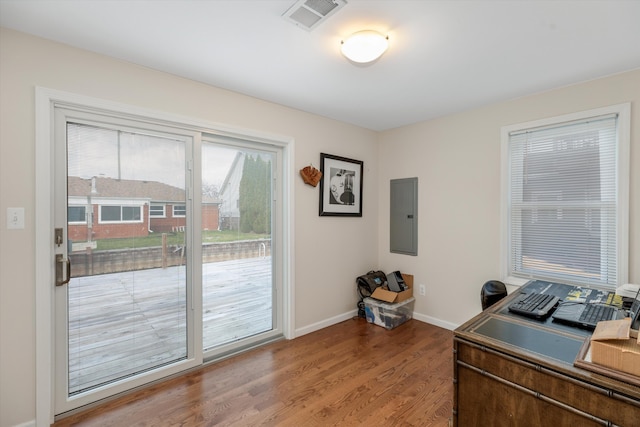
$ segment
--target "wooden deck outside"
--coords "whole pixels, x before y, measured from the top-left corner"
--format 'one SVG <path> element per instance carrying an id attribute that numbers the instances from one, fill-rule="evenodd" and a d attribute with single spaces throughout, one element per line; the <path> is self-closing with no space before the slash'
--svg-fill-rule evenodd
<path id="1" fill-rule="evenodd" d="M 69 285 L 69 391 L 73 394 L 101 384 L 186 357 L 186 315 L 185 266 L 162 268 L 73 278 Z M 203 264 L 203 346 L 206 350 L 272 329 L 272 292 L 271 257 L 263 257 Z"/>

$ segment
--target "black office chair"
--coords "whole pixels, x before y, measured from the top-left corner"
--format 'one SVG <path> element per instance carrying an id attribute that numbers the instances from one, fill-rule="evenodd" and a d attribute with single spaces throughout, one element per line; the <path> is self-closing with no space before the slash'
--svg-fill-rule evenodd
<path id="1" fill-rule="evenodd" d="M 495 280 L 491 280 L 486 282 L 483 286 L 481 290 L 481 299 L 482 309 L 484 310 L 489 307 L 501 300 L 503 298 L 507 296 L 507 291 L 506 286 L 502 282 Z"/>

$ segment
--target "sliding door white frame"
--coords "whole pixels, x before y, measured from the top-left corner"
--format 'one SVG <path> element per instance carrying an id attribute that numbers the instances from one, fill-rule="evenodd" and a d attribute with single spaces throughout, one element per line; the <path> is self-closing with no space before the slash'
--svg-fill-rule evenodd
<path id="1" fill-rule="evenodd" d="M 281 229 L 282 247 L 282 281 L 281 288 L 283 292 L 283 335 L 288 339 L 294 338 L 294 287 L 293 208 L 294 204 L 293 179 L 294 142 L 292 138 L 232 127 L 94 98 L 55 90 L 37 87 L 35 94 L 36 123 L 35 136 L 36 203 L 35 220 L 35 242 L 36 316 L 36 425 L 48 425 L 54 421 L 54 292 L 55 272 L 53 243 L 54 225 L 53 187 L 54 159 L 54 110 L 57 105 L 83 108 L 98 111 L 107 111 L 113 114 L 123 113 L 129 116 L 136 116 L 172 126 L 177 125 L 197 131 L 273 145 L 280 147 L 283 153 L 281 178 L 278 185 L 283 199 L 279 201 L 282 214 Z"/>

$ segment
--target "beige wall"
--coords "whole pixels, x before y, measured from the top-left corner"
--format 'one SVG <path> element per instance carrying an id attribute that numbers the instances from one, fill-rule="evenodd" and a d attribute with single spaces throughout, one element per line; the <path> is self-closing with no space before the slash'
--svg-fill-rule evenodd
<path id="1" fill-rule="evenodd" d="M 479 288 L 485 280 L 499 276 L 500 196 L 500 126 L 628 101 L 632 102 L 630 281 L 640 283 L 640 150 L 637 137 L 640 124 L 640 70 L 434 120 L 378 134 L 363 129 L 158 72 L 4 29 L 0 33 L 0 246 L 0 427 L 33 421 L 35 417 L 35 304 L 34 211 L 35 207 L 34 86 L 40 86 L 269 133 L 291 136 L 295 139 L 295 169 L 311 164 L 318 165 L 320 151 L 364 161 L 364 206 L 362 218 L 318 218 L 318 190 L 305 185 L 295 176 L 295 328 L 303 333 L 342 317 L 355 308 L 354 277 L 370 269 L 397 270 L 414 274 L 416 285 L 423 283 L 428 288 L 426 297 L 416 296 L 416 317 L 452 328 L 480 311 Z M 388 253 L 389 179 L 419 176 L 419 257 L 413 257 Z M 26 207 L 26 226 L 24 230 L 6 230 L 6 207 Z"/>
<path id="2" fill-rule="evenodd" d="M 0 208 L 2 221 L 0 228 L 0 426 L 4 427 L 35 420 L 35 303 L 34 214 L 35 204 L 34 87 L 39 86 L 129 104 L 134 106 L 295 138 L 295 171 L 311 163 L 318 167 L 321 151 L 364 161 L 363 218 L 331 218 L 318 216 L 318 189 L 304 184 L 296 171 L 295 181 L 295 328 L 305 332 L 330 319 L 347 315 L 356 308 L 355 277 L 375 266 L 377 257 L 377 140 L 374 132 L 151 70 L 4 29 L 0 34 Z M 25 207 L 26 225 L 25 230 L 6 230 L 6 207 Z"/>
<path id="3" fill-rule="evenodd" d="M 385 163 L 380 167 L 379 222 L 379 265 L 386 271 L 394 269 L 413 273 L 415 285 L 426 284 L 426 297 L 416 296 L 416 312 L 425 315 L 428 321 L 460 324 L 481 310 L 479 291 L 485 280 L 500 278 L 500 131 L 502 126 L 627 102 L 631 102 L 631 153 L 629 282 L 640 284 L 640 69 L 630 72 L 493 105 L 385 132 L 380 135 L 380 157 Z M 419 245 L 417 257 L 389 253 L 389 179 L 419 177 Z"/>

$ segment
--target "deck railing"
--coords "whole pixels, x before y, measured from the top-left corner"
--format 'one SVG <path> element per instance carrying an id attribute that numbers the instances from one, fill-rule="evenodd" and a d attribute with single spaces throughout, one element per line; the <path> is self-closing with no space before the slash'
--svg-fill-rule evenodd
<path id="1" fill-rule="evenodd" d="M 73 252 L 69 256 L 71 263 L 71 277 L 78 277 L 154 268 L 165 268 L 173 266 L 184 265 L 186 250 L 184 246 L 173 245 L 165 248 L 161 246 L 155 247 L 135 248 L 112 250 L 97 251 L 89 247 L 82 251 Z M 244 241 L 228 242 L 206 243 L 202 245 L 202 258 L 204 263 L 250 258 L 266 257 L 271 255 L 271 239 L 257 239 Z"/>

